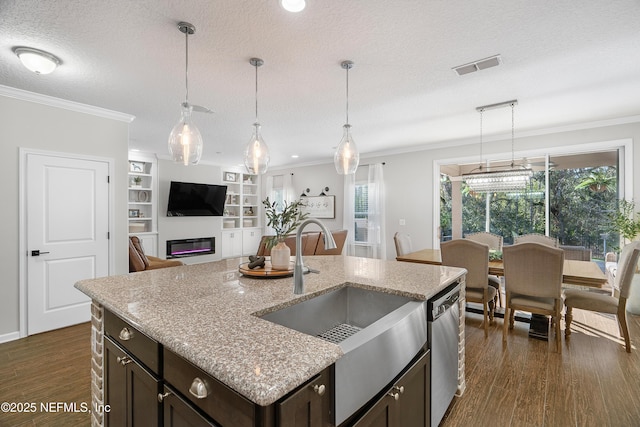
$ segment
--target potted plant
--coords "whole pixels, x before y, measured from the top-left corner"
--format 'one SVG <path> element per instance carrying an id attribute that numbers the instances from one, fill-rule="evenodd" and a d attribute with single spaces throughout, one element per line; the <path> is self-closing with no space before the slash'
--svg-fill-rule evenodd
<path id="1" fill-rule="evenodd" d="M 598 193 L 608 191 L 614 191 L 616 186 L 616 177 L 611 170 L 604 170 L 595 169 L 590 172 L 589 176 L 577 185 L 575 189 L 589 188 L 590 191 Z"/>
<path id="2" fill-rule="evenodd" d="M 624 199 L 619 202 L 618 210 L 612 215 L 612 226 L 616 232 L 618 232 L 625 242 L 635 240 L 640 233 L 640 212 L 635 212 L 635 203 Z M 629 296 L 626 307 L 627 311 L 633 314 L 640 314 L 640 276 L 636 268 L 636 273 L 633 277 Z"/>
<path id="3" fill-rule="evenodd" d="M 618 210 L 612 215 L 612 226 L 617 233 L 627 241 L 631 241 L 635 239 L 638 234 L 640 234 L 640 217 L 638 213 L 634 213 L 635 207 L 634 202 L 623 199 L 619 201 Z"/>
<path id="4" fill-rule="evenodd" d="M 271 263 L 273 269 L 282 270 L 288 270 L 290 267 L 290 260 L 291 252 L 285 241 L 286 236 L 293 232 L 300 224 L 304 220 L 308 217 L 308 213 L 304 213 L 302 209 L 306 204 L 299 200 L 289 203 L 285 201 L 281 208 L 277 202 L 272 202 L 267 198 L 261 202 L 265 208 L 265 213 L 267 220 L 267 225 L 274 230 L 275 235 L 268 237 L 265 243 L 267 248 L 271 250 Z"/>
<path id="5" fill-rule="evenodd" d="M 135 187 L 141 187 L 142 177 L 138 176 L 134 176 L 133 178 L 133 182 Z"/>

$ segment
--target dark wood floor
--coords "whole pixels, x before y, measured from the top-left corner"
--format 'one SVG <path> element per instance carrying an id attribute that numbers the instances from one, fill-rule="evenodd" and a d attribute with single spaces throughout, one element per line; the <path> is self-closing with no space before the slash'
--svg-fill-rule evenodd
<path id="1" fill-rule="evenodd" d="M 466 391 L 462 397 L 454 399 L 441 425 L 445 427 L 462 426 L 627 426 L 640 426 L 640 348 L 633 344 L 640 342 L 640 316 L 628 316 L 633 349 L 631 354 L 626 353 L 623 341 L 619 339 L 617 323 L 612 316 L 574 309 L 574 318 L 570 340 L 564 339 L 564 319 L 562 323 L 562 354 L 556 353 L 553 334 L 549 343 L 528 337 L 528 324 L 516 322 L 516 327 L 509 335 L 506 347 L 502 345 L 502 319 L 497 319 L 495 325 L 490 328 L 489 337 L 485 339 L 481 328 L 482 316 L 474 314 L 468 315 L 466 321 Z"/>
<path id="2" fill-rule="evenodd" d="M 81 412 L 83 403 L 89 410 L 91 405 L 90 384 L 90 323 L 84 323 L 79 325 L 35 335 L 11 342 L 0 344 L 0 404 L 7 402 L 15 404 L 14 409 L 22 409 L 23 412 L 8 413 L 0 410 L 0 427 L 33 426 L 56 426 L 65 427 L 90 425 L 90 414 Z M 57 409 L 57 402 L 67 403 L 67 413 L 62 406 L 59 412 L 47 412 L 39 405 L 44 404 L 53 409 Z M 24 412 L 25 403 L 29 410 L 32 403 L 36 405 L 35 412 Z M 73 403 L 77 406 L 76 412 L 71 412 Z"/>
<path id="3" fill-rule="evenodd" d="M 613 317 L 574 309 L 573 333 L 569 341 L 562 340 L 564 350 L 561 355 L 555 352 L 554 344 L 528 338 L 528 325 L 520 322 L 510 334 L 507 346 L 503 348 L 501 337 L 502 319 L 498 319 L 485 340 L 481 327 L 481 315 L 469 314 L 466 321 L 466 368 L 467 390 L 461 398 L 455 398 L 441 425 L 445 427 L 462 426 L 640 426 L 640 349 L 634 346 L 631 354 L 626 353 L 618 334 L 617 325 Z M 90 327 L 87 323 L 6 343 L 0 345 L 0 402 L 37 403 L 36 413 L 0 413 L 0 426 L 89 426 L 89 413 L 47 413 L 40 410 L 39 403 L 62 402 L 90 405 Z M 640 316 L 629 316 L 632 343 L 640 341 Z"/>

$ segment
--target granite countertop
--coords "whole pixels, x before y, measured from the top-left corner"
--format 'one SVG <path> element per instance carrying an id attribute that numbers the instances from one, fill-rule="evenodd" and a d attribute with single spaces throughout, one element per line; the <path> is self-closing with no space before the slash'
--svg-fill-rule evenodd
<path id="1" fill-rule="evenodd" d="M 238 271 L 238 265 L 247 260 L 239 258 L 80 281 L 74 286 L 109 310 L 126 320 L 157 341 L 257 404 L 265 406 L 271 404 L 340 358 L 343 354 L 339 346 L 256 317 L 347 284 L 426 300 L 465 273 L 462 269 L 430 265 L 341 256 L 309 256 L 304 259 L 305 264 L 321 272 L 305 274 L 305 295 L 293 295 L 293 278 L 259 279 L 242 276 Z"/>

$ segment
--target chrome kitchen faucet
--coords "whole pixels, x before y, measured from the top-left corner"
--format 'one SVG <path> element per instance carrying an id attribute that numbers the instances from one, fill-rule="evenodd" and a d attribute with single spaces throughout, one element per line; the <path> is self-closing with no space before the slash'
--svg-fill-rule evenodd
<path id="1" fill-rule="evenodd" d="M 298 227 L 296 235 L 296 255 L 294 271 L 294 294 L 304 294 L 304 288 L 303 264 L 302 257 L 302 231 L 309 223 L 314 223 L 321 227 L 323 234 L 325 246 L 325 250 L 334 249 L 337 247 L 332 234 L 323 223 L 316 219 L 311 218 L 306 220 Z"/>

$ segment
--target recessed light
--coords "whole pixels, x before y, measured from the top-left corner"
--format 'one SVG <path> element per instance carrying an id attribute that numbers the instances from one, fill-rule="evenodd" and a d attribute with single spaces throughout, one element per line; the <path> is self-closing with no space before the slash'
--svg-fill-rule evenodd
<path id="1" fill-rule="evenodd" d="M 306 4 L 305 0 L 280 0 L 280 3 L 282 7 L 286 10 L 290 12 L 299 12 L 303 10 L 305 8 Z"/>
<path id="2" fill-rule="evenodd" d="M 26 47 L 17 47 L 13 49 L 14 53 L 18 56 L 24 66 L 31 71 L 37 74 L 48 74 L 54 71 L 61 62 L 57 57 L 47 52 L 32 48 Z"/>
<path id="3" fill-rule="evenodd" d="M 290 156 L 292 157 L 290 158 L 295 158 L 293 159 L 298 158 L 299 158 L 299 155 L 295 154 L 294 154 Z"/>

